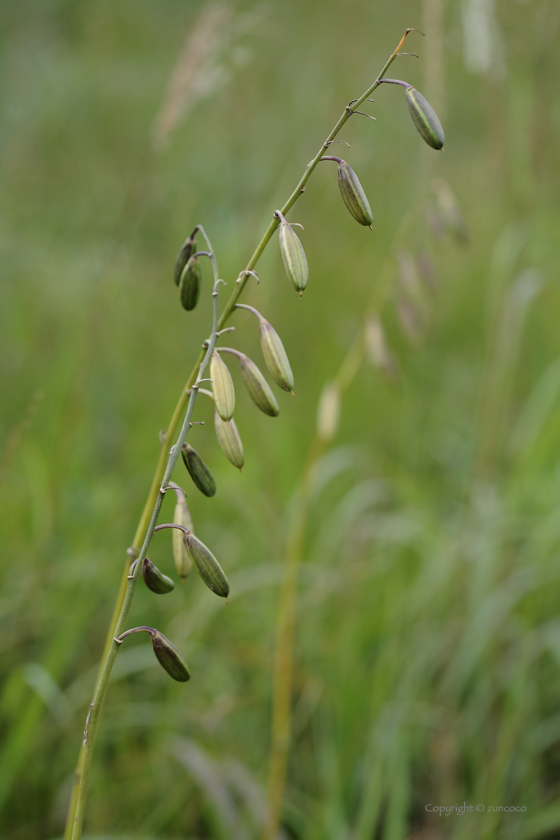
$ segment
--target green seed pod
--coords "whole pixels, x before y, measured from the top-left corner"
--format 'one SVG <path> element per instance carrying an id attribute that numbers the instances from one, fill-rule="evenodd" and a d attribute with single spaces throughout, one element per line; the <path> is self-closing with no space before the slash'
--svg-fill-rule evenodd
<path id="1" fill-rule="evenodd" d="M 189 237 L 182 246 L 176 261 L 174 271 L 174 276 L 175 284 L 179 287 L 183 270 L 191 257 L 196 252 L 196 243 L 194 237 Z"/>
<path id="2" fill-rule="evenodd" d="M 277 333 L 267 320 L 261 318 L 260 323 L 260 333 L 261 345 L 266 364 L 271 375 L 277 384 L 283 389 L 287 391 L 293 391 L 294 383 L 294 379 L 288 358 L 282 343 Z"/>
<path id="3" fill-rule="evenodd" d="M 373 219 L 372 212 L 368 200 L 356 174 L 353 170 L 344 160 L 338 167 L 338 181 L 341 194 L 344 202 L 350 213 L 357 222 L 364 226 L 371 226 Z"/>
<path id="4" fill-rule="evenodd" d="M 302 245 L 298 237 L 286 220 L 282 216 L 280 225 L 279 236 L 280 246 L 282 257 L 287 275 L 292 281 L 296 290 L 300 292 L 300 297 L 308 282 L 309 272 L 306 256 Z"/>
<path id="5" fill-rule="evenodd" d="M 142 575 L 147 586 L 150 590 L 157 594 L 166 594 L 170 592 L 174 589 L 175 585 L 173 580 L 165 575 L 146 557 L 142 566 Z"/>
<path id="6" fill-rule="evenodd" d="M 406 88 L 405 93 L 408 107 L 414 123 L 423 140 L 431 147 L 437 150 L 442 150 L 445 141 L 443 129 L 439 120 L 433 109 L 423 96 L 411 86 Z"/>
<path id="7" fill-rule="evenodd" d="M 224 422 L 215 410 L 215 429 L 218 441 L 225 455 L 232 464 L 241 470 L 244 463 L 244 454 L 242 442 L 233 417 L 229 422 Z"/>
<path id="8" fill-rule="evenodd" d="M 175 527 L 172 531 L 172 544 L 174 561 L 179 577 L 183 583 L 192 570 L 192 562 L 186 550 L 183 539 L 183 532 Z M 174 523 L 181 525 L 191 531 L 194 531 L 192 520 L 186 502 L 183 501 L 176 504 L 173 520 Z"/>
<path id="9" fill-rule="evenodd" d="M 187 682 L 190 678 L 190 673 L 187 665 L 175 647 L 163 634 L 158 631 L 154 631 L 150 633 L 153 649 L 156 656 L 161 665 L 174 680 L 182 682 Z"/>
<path id="10" fill-rule="evenodd" d="M 273 417 L 279 415 L 279 408 L 276 400 L 271 390 L 262 373 L 251 359 L 245 355 L 241 355 L 240 360 L 241 370 L 244 383 L 251 398 L 258 408 L 266 414 Z"/>
<path id="11" fill-rule="evenodd" d="M 187 550 L 192 561 L 204 582 L 213 592 L 222 597 L 227 597 L 229 593 L 229 584 L 225 575 L 220 565 L 210 550 L 193 534 L 184 534 L 184 540 Z"/>
<path id="12" fill-rule="evenodd" d="M 188 311 L 192 310 L 196 307 L 198 300 L 202 276 L 200 266 L 197 258 L 191 258 L 185 266 L 181 275 L 180 282 L 180 294 L 182 306 Z"/>
<path id="13" fill-rule="evenodd" d="M 216 488 L 216 484 L 211 472 L 193 447 L 192 448 L 187 442 L 182 450 L 182 457 L 185 465 L 193 481 L 199 490 L 205 495 L 209 497 L 215 496 Z"/>
<path id="14" fill-rule="evenodd" d="M 212 354 L 210 366 L 210 377 L 212 380 L 212 388 L 216 409 L 223 420 L 227 421 L 232 418 L 235 406 L 235 393 L 232 379 L 228 368 L 218 353 L 215 349 Z"/>

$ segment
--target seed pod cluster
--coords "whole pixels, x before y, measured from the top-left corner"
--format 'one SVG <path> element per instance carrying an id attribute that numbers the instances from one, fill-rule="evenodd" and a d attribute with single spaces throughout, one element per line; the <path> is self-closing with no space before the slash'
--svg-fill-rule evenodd
<path id="1" fill-rule="evenodd" d="M 241 371 L 244 383 L 251 398 L 258 408 L 266 414 L 273 417 L 279 415 L 279 408 L 276 399 L 263 375 L 257 366 L 249 357 L 244 354 L 240 354 L 240 361 Z"/>
<path id="2" fill-rule="evenodd" d="M 210 377 L 212 380 L 212 390 L 216 409 L 222 420 L 229 421 L 233 416 L 235 405 L 235 393 L 232 379 L 228 368 L 221 358 L 218 352 L 214 350 L 211 357 L 210 368 Z"/>
<path id="3" fill-rule="evenodd" d="M 350 213 L 357 222 L 364 226 L 371 226 L 373 219 L 372 211 L 365 193 L 355 172 L 345 161 L 341 161 L 338 168 L 338 182 L 340 191 L 344 202 Z"/>
<path id="4" fill-rule="evenodd" d="M 309 274 L 308 265 L 304 249 L 300 240 L 290 225 L 278 210 L 276 214 L 280 219 L 279 240 L 281 253 L 285 269 L 288 276 L 291 280 L 296 290 L 300 292 L 300 298 L 307 285 Z"/>
<path id="5" fill-rule="evenodd" d="M 180 295 L 182 306 L 188 311 L 193 310 L 196 306 L 198 301 L 202 276 L 199 263 L 197 257 L 191 257 L 183 269 L 180 279 Z"/>
<path id="6" fill-rule="evenodd" d="M 179 529 L 174 528 L 172 531 L 172 546 L 175 565 L 179 576 L 183 583 L 192 570 L 192 562 L 186 550 L 183 538 L 183 532 Z M 185 500 L 177 502 L 174 513 L 173 522 L 186 528 L 190 531 L 194 531 L 192 520 Z"/>
<path id="7" fill-rule="evenodd" d="M 229 593 L 229 584 L 225 575 L 220 565 L 208 547 L 202 543 L 193 533 L 185 534 L 183 538 L 188 553 L 192 561 L 204 582 L 211 590 L 221 597 L 227 597 Z"/>
<path id="8" fill-rule="evenodd" d="M 443 129 L 439 120 L 434 110 L 423 96 L 414 87 L 410 86 L 405 89 L 405 94 L 410 114 L 417 130 L 424 141 L 432 148 L 440 151 L 443 147 L 445 139 Z"/>
<path id="9" fill-rule="evenodd" d="M 209 497 L 214 496 L 216 491 L 216 483 L 209 469 L 193 447 L 185 443 L 181 452 L 184 463 L 194 483 L 203 494 Z"/>
<path id="10" fill-rule="evenodd" d="M 175 585 L 173 580 L 164 574 L 147 558 L 145 558 L 142 567 L 142 576 L 148 588 L 156 594 L 166 594 L 170 592 L 174 589 Z"/>
<path id="11" fill-rule="evenodd" d="M 183 270 L 196 250 L 196 243 L 194 237 L 190 236 L 183 244 L 177 257 L 174 269 L 174 276 L 175 284 L 179 287 Z"/>
<path id="12" fill-rule="evenodd" d="M 160 632 L 153 629 L 150 633 L 153 650 L 156 657 L 162 666 L 173 679 L 180 682 L 187 682 L 190 678 L 190 674 L 188 666 L 172 643 Z"/>
<path id="13" fill-rule="evenodd" d="M 244 455 L 243 446 L 234 418 L 224 422 L 216 410 L 214 415 L 216 435 L 220 446 L 228 459 L 234 466 L 241 470 L 244 464 Z"/>

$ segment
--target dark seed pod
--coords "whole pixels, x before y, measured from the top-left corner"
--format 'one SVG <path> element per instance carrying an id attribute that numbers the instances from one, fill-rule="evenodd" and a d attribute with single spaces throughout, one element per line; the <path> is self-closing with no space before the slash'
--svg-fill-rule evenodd
<path id="1" fill-rule="evenodd" d="M 280 338 L 274 329 L 266 319 L 260 319 L 260 332 L 261 346 L 267 367 L 271 375 L 277 384 L 283 389 L 287 391 L 293 391 L 294 383 L 294 378 L 288 358 Z"/>
<path id="2" fill-rule="evenodd" d="M 261 372 L 252 360 L 245 355 L 241 355 L 240 360 L 241 370 L 244 383 L 251 398 L 258 408 L 266 414 L 273 417 L 279 415 L 279 408 L 276 400 L 266 380 Z"/>
<path id="3" fill-rule="evenodd" d="M 371 226 L 373 219 L 372 212 L 368 200 L 356 174 L 353 170 L 346 162 L 342 161 L 338 168 L 338 181 L 341 194 L 345 204 L 350 213 L 357 222 L 364 226 Z"/>
<path id="4" fill-rule="evenodd" d="M 197 306 L 202 276 L 197 257 L 189 259 L 185 266 L 181 275 L 180 282 L 180 294 L 182 306 L 188 311 L 192 310 Z"/>
<path id="5" fill-rule="evenodd" d="M 431 147 L 440 151 L 443 147 L 445 138 L 442 126 L 435 112 L 428 102 L 417 90 L 410 86 L 405 91 L 408 107 L 414 123 L 423 140 Z"/>
<path id="6" fill-rule="evenodd" d="M 182 457 L 185 465 L 193 481 L 199 490 L 205 495 L 209 497 L 213 496 L 216 491 L 216 484 L 211 472 L 193 447 L 186 443 L 182 450 Z"/>
<path id="7" fill-rule="evenodd" d="M 156 594 L 166 594 L 170 592 L 174 589 L 175 585 L 173 580 L 165 575 L 147 558 L 145 558 L 142 567 L 142 576 L 148 588 Z"/>
<path id="8" fill-rule="evenodd" d="M 215 429 L 218 441 L 224 453 L 230 462 L 240 470 L 244 464 L 244 454 L 242 442 L 234 418 L 226 422 L 222 420 L 217 411 L 215 411 Z"/>
<path id="9" fill-rule="evenodd" d="M 225 575 L 220 565 L 212 553 L 193 533 L 188 534 L 184 534 L 184 540 L 187 551 L 192 561 L 204 582 L 213 592 L 222 597 L 227 597 L 229 593 L 229 584 Z"/>
<path id="10" fill-rule="evenodd" d="M 179 576 L 183 583 L 192 570 L 192 563 L 184 544 L 182 531 L 174 528 L 172 531 L 172 546 L 175 565 Z M 185 501 L 178 501 L 176 505 L 173 519 L 173 523 L 181 525 L 191 531 L 194 530 L 189 510 Z"/>
<path id="11" fill-rule="evenodd" d="M 182 246 L 176 261 L 174 271 L 175 284 L 179 287 L 183 270 L 191 257 L 196 252 L 196 243 L 194 237 L 189 237 Z"/>
<path id="12" fill-rule="evenodd" d="M 216 409 L 220 416 L 225 422 L 232 418 L 235 406 L 235 393 L 232 379 L 228 367 L 223 361 L 218 352 L 214 350 L 212 354 L 210 366 L 210 377 L 212 380 L 212 390 Z"/>
<path id="13" fill-rule="evenodd" d="M 190 673 L 187 665 L 173 644 L 159 631 L 153 631 L 150 633 L 153 649 L 156 657 L 162 666 L 173 679 L 182 682 L 187 682 L 190 678 Z"/>
<path id="14" fill-rule="evenodd" d="M 308 282 L 309 272 L 306 256 L 302 245 L 298 237 L 286 220 L 281 215 L 281 220 L 279 232 L 279 237 L 281 253 L 286 272 L 288 276 L 292 281 L 296 290 L 300 292 L 300 297 Z"/>

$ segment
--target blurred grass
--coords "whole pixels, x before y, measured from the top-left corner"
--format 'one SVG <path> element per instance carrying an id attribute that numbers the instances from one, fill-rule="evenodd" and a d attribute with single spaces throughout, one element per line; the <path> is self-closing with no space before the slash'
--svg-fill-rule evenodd
<path id="1" fill-rule="evenodd" d="M 342 465 L 314 502 L 300 602 L 296 654 L 295 736 L 286 802 L 286 830 L 295 838 L 523 838 L 560 836 L 558 675 L 560 370 L 557 355 L 560 106 L 556 94 L 559 7 L 552 1 L 501 4 L 497 10 L 505 60 L 502 73 L 474 76 L 464 68 L 461 3 L 444 6 L 444 100 L 446 153 L 435 158 L 414 133 L 398 90 L 382 88 L 372 109 L 379 121 L 354 121 L 343 134 L 375 215 L 373 236 L 351 223 L 329 171 L 318 171 L 292 217 L 302 223 L 312 279 L 301 304 L 286 281 L 274 243 L 261 263 L 261 284 L 246 295 L 282 335 L 295 371 L 297 400 L 283 397 L 278 421 L 257 415 L 240 394 L 237 418 L 248 456 L 242 476 L 231 468 L 203 427 L 192 432 L 219 485 L 215 500 L 189 496 L 197 529 L 226 566 L 233 594 L 226 609 L 195 578 L 163 600 L 141 589 L 130 621 L 157 624 L 185 654 L 194 675 L 188 687 L 171 684 L 140 640 L 120 652 L 95 755 L 87 826 L 91 837 L 257 837 L 268 749 L 273 629 L 287 508 L 313 429 L 317 398 L 352 339 L 400 219 L 437 175 L 452 185 L 468 222 L 470 245 L 433 245 L 439 278 L 428 333 L 416 348 L 403 339 L 393 298 L 384 322 L 402 372 L 397 384 L 366 367 L 345 402 L 335 454 Z M 60 833 L 85 713 L 122 564 L 156 462 L 159 436 L 208 327 L 209 300 L 190 316 L 179 308 L 170 275 L 176 251 L 195 221 L 202 221 L 215 243 L 222 276 L 231 283 L 277 207 L 346 103 L 371 80 L 407 26 L 422 26 L 422 4 L 333 0 L 327 11 L 316 3 L 275 5 L 242 39 L 224 38 L 217 62 L 226 68 L 216 89 L 194 106 L 160 154 L 151 151 L 150 136 L 173 66 L 203 7 L 202 3 L 26 1 L 5 4 L 1 24 L 0 136 L 2 195 L 0 206 L 2 378 L 1 440 L 6 447 L 0 481 L 2 547 L 0 753 L 1 836 L 7 840 L 56 837 Z M 424 806 L 462 803 L 527 806 L 525 814 L 434 817 Z M 403 59 L 397 71 L 429 97 L 426 44 L 416 35 L 421 61 Z M 256 325 L 241 315 L 231 343 L 260 358 Z M 162 537 L 150 557 L 169 572 L 169 541 Z M 233 20 L 253 7 L 247 2 L 233 9 Z"/>

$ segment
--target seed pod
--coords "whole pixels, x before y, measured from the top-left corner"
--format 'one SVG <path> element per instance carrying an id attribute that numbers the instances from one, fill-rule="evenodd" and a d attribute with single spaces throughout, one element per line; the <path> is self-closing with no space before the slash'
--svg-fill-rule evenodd
<path id="1" fill-rule="evenodd" d="M 293 391 L 294 383 L 294 379 L 288 358 L 282 343 L 277 333 L 267 320 L 261 318 L 260 323 L 260 333 L 261 345 L 266 364 L 271 375 L 277 384 L 283 389 L 287 391 Z"/>
<path id="2" fill-rule="evenodd" d="M 282 217 L 280 225 L 279 236 L 280 246 L 282 257 L 287 275 L 292 281 L 296 290 L 300 292 L 300 297 L 308 282 L 309 272 L 306 256 L 302 245 L 298 237 L 286 220 Z"/>
<path id="3" fill-rule="evenodd" d="M 218 353 L 215 349 L 212 354 L 210 366 L 210 377 L 212 380 L 212 388 L 216 410 L 224 421 L 228 421 L 232 418 L 235 406 L 235 393 L 232 379 L 228 368 Z"/>
<path id="4" fill-rule="evenodd" d="M 204 582 L 213 592 L 222 597 L 227 597 L 229 593 L 229 584 L 225 575 L 220 565 L 210 550 L 193 534 L 185 534 L 184 539 L 185 545 L 191 559 Z"/>
<path id="5" fill-rule="evenodd" d="M 224 423 L 217 411 L 215 411 L 215 429 L 218 441 L 225 455 L 232 464 L 241 470 L 244 463 L 244 454 L 242 442 L 234 419 Z"/>
<path id="6" fill-rule="evenodd" d="M 191 257 L 196 252 L 196 243 L 194 237 L 190 236 L 184 243 L 181 248 L 176 261 L 174 271 L 174 276 L 175 284 L 179 287 L 183 270 Z"/>
<path id="7" fill-rule="evenodd" d="M 190 258 L 184 268 L 180 280 L 180 294 L 182 306 L 188 311 L 192 310 L 196 307 L 198 300 L 202 276 L 200 266 L 197 258 Z"/>
<path id="8" fill-rule="evenodd" d="M 166 594 L 170 592 L 174 589 L 175 585 L 173 580 L 165 575 L 147 558 L 145 558 L 142 567 L 142 575 L 147 586 L 150 590 L 157 594 Z"/>
<path id="9" fill-rule="evenodd" d="M 174 562 L 179 576 L 183 583 L 192 570 L 192 562 L 186 550 L 183 539 L 183 532 L 175 527 L 172 531 L 172 543 Z M 173 522 L 193 531 L 193 524 L 186 502 L 177 502 L 174 513 Z"/>
<path id="10" fill-rule="evenodd" d="M 173 644 L 159 631 L 152 631 L 150 634 L 154 652 L 159 662 L 171 677 L 177 681 L 184 682 L 190 680 L 190 673 L 187 665 Z"/>
<path id="11" fill-rule="evenodd" d="M 258 408 L 266 414 L 273 417 L 279 415 L 279 408 L 276 400 L 266 380 L 261 372 L 252 360 L 245 355 L 241 355 L 240 358 L 241 371 L 244 383 L 251 398 Z"/>
<path id="12" fill-rule="evenodd" d="M 356 174 L 353 170 L 346 162 L 342 161 L 338 168 L 338 181 L 341 194 L 347 208 L 356 221 L 365 226 L 371 226 L 373 219 L 372 212 L 368 200 Z"/>
<path id="13" fill-rule="evenodd" d="M 193 481 L 199 490 L 205 495 L 209 497 L 215 496 L 216 488 L 216 484 L 211 472 L 193 447 L 192 448 L 187 442 L 182 450 L 182 457 L 185 465 Z"/>
<path id="14" fill-rule="evenodd" d="M 406 98 L 409 110 L 416 128 L 424 141 L 431 147 L 437 150 L 442 150 L 445 141 L 443 129 L 439 120 L 433 109 L 423 96 L 415 89 L 411 85 L 405 89 Z"/>

